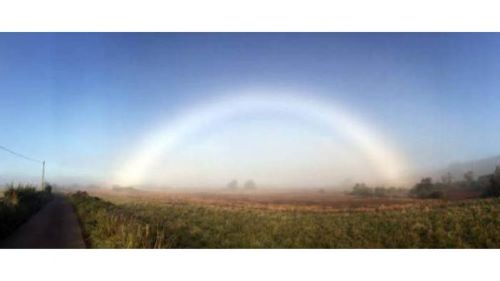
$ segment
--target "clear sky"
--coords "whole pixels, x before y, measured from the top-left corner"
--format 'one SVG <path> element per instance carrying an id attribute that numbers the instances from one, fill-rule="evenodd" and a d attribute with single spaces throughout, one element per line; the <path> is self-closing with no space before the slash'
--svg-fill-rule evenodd
<path id="1" fill-rule="evenodd" d="M 360 120 L 366 120 L 371 130 L 393 143 L 406 158 L 412 171 L 435 168 L 454 162 L 500 155 L 500 34 L 336 33 L 267 33 L 229 34 L 205 33 L 94 34 L 78 33 L 2 33 L 0 37 L 0 145 L 47 162 L 48 179 L 58 182 L 106 182 L 135 151 L 144 138 L 171 120 L 182 119 L 186 112 L 203 104 L 254 91 L 263 91 L 269 98 L 275 93 L 294 95 L 319 101 L 332 101 Z M 219 120 L 192 132 L 175 151 L 166 152 L 151 173 L 151 183 L 170 185 L 224 184 L 235 177 L 241 181 L 250 178 L 279 185 L 291 183 L 320 185 L 367 178 L 371 173 L 352 172 L 357 167 L 365 171 L 371 169 L 362 165 L 363 155 L 343 137 L 346 132 L 325 129 L 320 122 L 297 115 L 265 109 Z M 38 166 L 0 151 L 0 181 L 35 179 L 39 175 Z M 279 180 L 270 180 L 279 173 Z"/>

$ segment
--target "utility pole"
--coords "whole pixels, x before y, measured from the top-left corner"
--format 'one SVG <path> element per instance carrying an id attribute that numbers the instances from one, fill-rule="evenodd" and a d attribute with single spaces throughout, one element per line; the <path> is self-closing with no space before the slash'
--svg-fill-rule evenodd
<path id="1" fill-rule="evenodd" d="M 42 173 L 41 184 L 41 188 L 42 192 L 44 190 L 45 180 L 45 161 L 42 161 Z"/>

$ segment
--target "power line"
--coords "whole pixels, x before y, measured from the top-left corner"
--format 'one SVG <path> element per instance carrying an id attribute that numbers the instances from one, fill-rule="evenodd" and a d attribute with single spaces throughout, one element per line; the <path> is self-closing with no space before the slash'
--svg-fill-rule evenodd
<path id="1" fill-rule="evenodd" d="M 20 153 L 18 153 L 1 145 L 0 144 L 0 149 L 5 151 L 13 155 L 26 160 L 40 164 L 42 164 L 42 168 L 41 185 L 40 185 L 42 190 L 44 189 L 45 185 L 45 161 L 43 161 L 30 157 L 24 155 Z"/>
<path id="2" fill-rule="evenodd" d="M 16 152 L 5 147 L 1 145 L 0 144 L 0 149 L 4 150 L 5 151 L 10 153 L 11 154 L 24 159 L 30 161 L 37 163 L 43 163 L 43 161 L 32 158 Z"/>

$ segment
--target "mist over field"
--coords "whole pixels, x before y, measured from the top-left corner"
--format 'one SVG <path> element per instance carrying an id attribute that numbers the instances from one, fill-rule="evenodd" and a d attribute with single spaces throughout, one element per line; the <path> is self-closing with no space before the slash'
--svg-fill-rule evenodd
<path id="1" fill-rule="evenodd" d="M 233 179 L 241 183 L 252 180 L 261 188 L 314 188 L 346 189 L 357 183 L 410 188 L 423 177 L 430 176 L 438 179 L 450 170 L 457 179 L 469 170 L 480 176 L 491 172 L 499 161 L 494 161 L 484 168 L 474 163 L 500 155 L 499 134 L 496 125 L 500 103 L 496 96 L 499 82 L 494 75 L 500 68 L 498 55 L 499 37 L 495 34 L 280 34 L 233 34 L 0 34 L 0 87 L 5 103 L 0 114 L 3 135 L 2 146 L 46 162 L 47 180 L 60 185 L 153 188 L 201 188 L 224 189 Z M 0 160 L 0 183 L 21 182 L 37 184 L 40 180 L 40 165 L 5 154 Z M 452 168 L 457 163 L 464 163 L 459 170 Z"/>

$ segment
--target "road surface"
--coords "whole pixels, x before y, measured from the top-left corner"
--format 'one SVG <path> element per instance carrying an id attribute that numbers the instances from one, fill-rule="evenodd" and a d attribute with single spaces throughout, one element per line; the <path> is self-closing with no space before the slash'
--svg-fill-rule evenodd
<path id="1" fill-rule="evenodd" d="M 56 195 L 54 199 L 50 202 L 29 220 L 19 228 L 10 236 L 0 242 L 0 248 L 45 248 L 85 248 L 85 246 L 78 220 L 71 204 L 64 199 L 64 197 Z"/>

